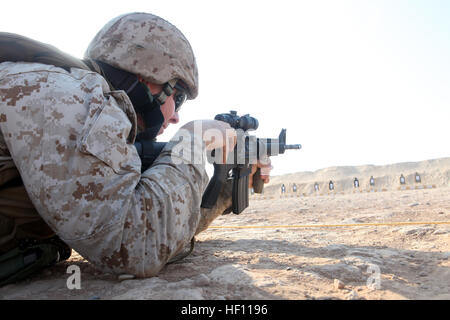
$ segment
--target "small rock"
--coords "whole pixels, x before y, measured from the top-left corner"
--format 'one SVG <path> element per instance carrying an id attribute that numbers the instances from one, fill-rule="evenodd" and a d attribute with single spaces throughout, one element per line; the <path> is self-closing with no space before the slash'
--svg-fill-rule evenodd
<path id="1" fill-rule="evenodd" d="M 366 277 L 361 273 L 361 271 L 358 267 L 351 265 L 346 264 L 348 263 L 339 263 L 335 264 L 330 264 L 312 268 L 313 271 L 318 273 L 320 276 L 325 277 L 331 279 L 338 279 L 343 282 L 346 283 L 360 281 L 367 281 Z"/>
<path id="2" fill-rule="evenodd" d="M 265 264 L 272 263 L 275 262 L 271 259 L 267 257 L 261 257 L 258 259 L 258 263 Z"/>
<path id="3" fill-rule="evenodd" d="M 410 235 L 416 233 L 418 229 L 411 229 L 404 232 L 405 235 Z"/>
<path id="4" fill-rule="evenodd" d="M 131 280 L 135 278 L 135 275 L 127 274 L 122 274 L 118 276 L 118 280 L 120 281 Z"/>
<path id="5" fill-rule="evenodd" d="M 441 259 L 446 260 L 448 260 L 450 257 L 450 252 L 443 252 L 445 253 L 441 253 Z"/>
<path id="6" fill-rule="evenodd" d="M 409 205 L 410 207 L 414 207 L 419 205 L 419 203 L 413 203 Z"/>
<path id="7" fill-rule="evenodd" d="M 418 276 L 422 277 L 426 277 L 428 274 L 426 272 L 422 272 L 418 274 L 420 275 Z"/>
<path id="8" fill-rule="evenodd" d="M 291 267 L 287 267 L 286 270 L 289 271 L 293 269 Z"/>
<path id="9" fill-rule="evenodd" d="M 441 211 L 437 214 L 445 214 L 443 213 L 445 212 Z"/>
<path id="10" fill-rule="evenodd" d="M 331 296 L 323 296 L 319 297 L 313 297 L 313 300 L 339 300 L 338 298 Z"/>
<path id="11" fill-rule="evenodd" d="M 204 274 L 200 274 L 195 278 L 194 283 L 197 286 L 208 286 L 210 283 L 210 279 Z"/>
<path id="12" fill-rule="evenodd" d="M 338 279 L 334 279 L 334 288 L 338 290 L 341 290 L 345 288 L 345 284 L 341 281 Z"/>
<path id="13" fill-rule="evenodd" d="M 417 228 L 407 229 L 407 230 L 403 232 L 405 235 L 410 235 L 423 236 L 427 234 L 427 233 L 431 233 L 435 231 L 435 229 L 434 228 L 426 227 L 421 227 Z"/>
<path id="14" fill-rule="evenodd" d="M 359 298 L 358 294 L 353 290 L 346 296 L 347 301 L 348 300 L 358 300 Z"/>

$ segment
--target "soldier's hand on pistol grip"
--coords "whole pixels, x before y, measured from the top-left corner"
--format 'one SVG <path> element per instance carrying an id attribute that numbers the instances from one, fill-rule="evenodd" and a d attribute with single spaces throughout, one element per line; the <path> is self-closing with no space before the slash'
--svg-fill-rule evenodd
<path id="1" fill-rule="evenodd" d="M 258 163 L 252 166 L 252 171 L 249 178 L 249 188 L 253 188 L 256 193 L 261 193 L 263 188 L 264 184 L 267 184 L 270 180 L 270 173 L 273 168 L 270 158 L 268 158 L 263 161 L 258 161 Z"/>

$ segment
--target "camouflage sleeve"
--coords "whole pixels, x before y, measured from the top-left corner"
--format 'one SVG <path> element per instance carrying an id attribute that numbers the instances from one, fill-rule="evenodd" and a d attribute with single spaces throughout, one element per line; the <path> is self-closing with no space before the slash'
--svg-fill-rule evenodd
<path id="1" fill-rule="evenodd" d="M 232 209 L 232 182 L 230 179 L 224 186 L 222 190 L 214 207 L 210 209 L 201 208 L 201 217 L 196 231 L 196 235 L 203 231 L 205 231 L 214 220 L 221 215 L 230 213 Z"/>
<path id="2" fill-rule="evenodd" d="M 208 180 L 203 161 L 192 163 L 172 151 L 176 145 L 169 144 L 152 166 L 141 175 L 139 157 L 133 143 L 136 132 L 136 117 L 130 101 L 123 92 L 108 92 L 107 84 L 98 74 L 73 68 L 70 74 L 59 68 L 37 64 L 14 64 L 2 63 L 0 67 L 0 129 L 9 150 L 20 173 L 31 200 L 39 213 L 49 226 L 69 245 L 100 269 L 116 273 L 130 273 L 142 277 L 152 276 L 158 273 L 170 258 L 174 256 L 186 246 L 199 228 L 200 222 L 208 213 L 200 210 L 201 196 L 206 187 Z M 194 137 L 194 144 L 204 150 L 203 141 Z"/>

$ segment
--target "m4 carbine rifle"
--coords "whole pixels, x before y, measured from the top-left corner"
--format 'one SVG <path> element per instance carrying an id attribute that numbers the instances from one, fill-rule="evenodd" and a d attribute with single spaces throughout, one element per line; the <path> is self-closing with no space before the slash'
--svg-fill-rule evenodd
<path id="1" fill-rule="evenodd" d="M 229 113 L 217 114 L 214 119 L 228 123 L 237 133 L 237 144 L 225 163 L 219 163 L 212 161 L 215 155 L 215 149 L 207 155 L 209 162 L 213 162 L 214 169 L 214 173 L 203 195 L 202 200 L 201 207 L 206 208 L 211 208 L 216 204 L 219 194 L 222 190 L 225 183 L 230 179 L 232 180 L 232 212 L 239 215 L 249 204 L 249 176 L 251 172 L 252 165 L 256 165 L 257 161 L 264 161 L 268 157 L 282 154 L 289 149 L 302 149 L 300 144 L 286 145 L 286 129 L 282 129 L 278 139 L 262 138 L 257 138 L 248 134 L 248 131 L 257 129 L 259 124 L 257 119 L 248 115 L 238 116 L 236 110 Z M 142 162 L 142 171 L 146 170 L 158 156 L 164 147 L 166 143 L 162 142 L 147 141 L 135 142 L 135 145 Z M 260 168 L 259 167 L 253 177 L 253 189 L 255 193 L 262 193 L 263 185 Z"/>

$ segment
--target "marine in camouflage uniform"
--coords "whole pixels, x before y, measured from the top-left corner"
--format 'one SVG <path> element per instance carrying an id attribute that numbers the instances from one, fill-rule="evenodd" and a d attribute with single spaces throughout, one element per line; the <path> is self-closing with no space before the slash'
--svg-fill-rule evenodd
<path id="1" fill-rule="evenodd" d="M 203 163 L 193 163 L 188 155 L 181 156 L 172 152 L 174 144 L 169 142 L 150 168 L 141 173 L 141 161 L 133 144 L 138 133 L 137 115 L 129 96 L 122 90 L 114 90 L 103 76 L 94 70 L 75 68 L 65 69 L 46 64 L 21 62 L 5 62 L 0 64 L 0 170 L 18 170 L 29 198 L 23 196 L 23 202 L 30 210 L 29 221 L 39 221 L 48 233 L 52 232 L 98 268 L 108 272 L 133 274 L 139 277 L 155 276 L 170 259 L 182 251 L 194 235 L 206 229 L 211 222 L 231 206 L 231 194 L 229 186 L 224 189 L 214 209 L 200 209 L 201 198 L 209 180 Z M 96 59 L 138 75 L 151 83 L 163 84 L 172 79 L 181 79 L 188 88 L 188 99 L 195 99 L 198 91 L 198 78 L 194 55 L 187 40 L 174 26 L 160 18 L 149 14 L 135 13 L 118 17 L 106 25 L 96 36 L 86 52 L 86 59 Z M 202 150 L 206 149 L 201 137 L 192 135 L 193 142 Z M 34 208 L 39 216 L 33 216 Z"/>

